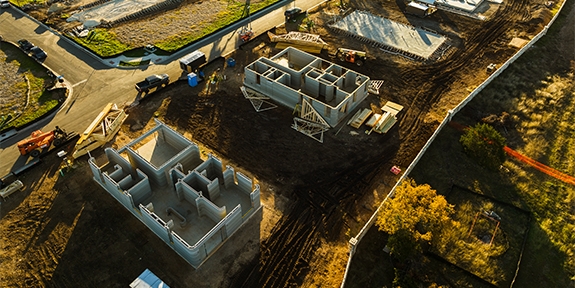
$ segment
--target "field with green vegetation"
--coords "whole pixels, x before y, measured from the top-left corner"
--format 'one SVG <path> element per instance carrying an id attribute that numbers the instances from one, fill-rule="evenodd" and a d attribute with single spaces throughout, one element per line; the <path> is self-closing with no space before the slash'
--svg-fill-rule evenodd
<path id="1" fill-rule="evenodd" d="M 1 100 L 0 111 L 0 120 L 5 119 L 5 124 L 0 129 L 5 129 L 11 127 L 20 127 L 38 118 L 58 105 L 58 101 L 59 93 L 52 92 L 45 89 L 48 84 L 52 81 L 45 68 L 23 52 L 19 48 L 4 42 L 0 47 L 0 72 L 2 89 L 0 91 Z"/>
<path id="2" fill-rule="evenodd" d="M 476 193 L 486 195 L 531 212 L 532 217 L 518 275 L 513 287 L 568 287 L 574 285 L 575 277 L 575 193 L 575 187 L 545 174 L 511 157 L 496 171 L 491 171 L 479 165 L 465 154 L 459 140 L 462 131 L 446 127 L 428 150 L 411 175 L 419 183 L 428 183 L 440 193 L 447 193 L 453 183 L 466 188 Z M 575 81 L 575 55 L 566 51 L 573 51 L 573 35 L 562 33 L 561 28 L 573 25 L 573 20 L 560 17 L 549 33 L 485 89 L 452 120 L 464 125 L 473 126 L 489 115 L 502 115 L 504 111 L 510 115 L 509 120 L 494 126 L 506 138 L 508 146 L 524 155 L 569 175 L 575 175 L 575 134 Z M 472 271 L 480 271 L 480 261 L 473 261 L 467 268 Z M 487 280 L 492 277 L 490 270 L 477 274 Z M 512 219 L 511 225 L 522 225 L 519 220 Z M 520 249 L 515 242 L 510 248 Z"/>

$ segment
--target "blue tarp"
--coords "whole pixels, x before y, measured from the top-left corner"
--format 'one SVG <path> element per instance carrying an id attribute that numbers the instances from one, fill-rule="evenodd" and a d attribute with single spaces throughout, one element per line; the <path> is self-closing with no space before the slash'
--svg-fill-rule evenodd
<path id="1" fill-rule="evenodd" d="M 169 288 L 169 286 L 167 285 L 160 279 L 148 269 L 146 269 L 140 276 L 133 281 L 130 285 L 131 288 Z"/>

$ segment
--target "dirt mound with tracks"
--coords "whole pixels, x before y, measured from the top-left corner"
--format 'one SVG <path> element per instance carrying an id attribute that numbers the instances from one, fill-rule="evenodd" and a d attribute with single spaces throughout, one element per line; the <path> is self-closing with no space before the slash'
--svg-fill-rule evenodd
<path id="1" fill-rule="evenodd" d="M 125 286 L 147 267 L 173 287 L 235 287 L 336 286 L 340 284 L 347 259 L 347 239 L 357 233 L 374 211 L 374 207 L 391 188 L 398 177 L 388 171 L 393 164 L 404 168 L 410 163 L 433 132 L 447 111 L 457 104 L 488 76 L 486 68 L 489 63 L 501 64 L 518 50 L 508 45 L 514 37 L 530 38 L 542 29 L 549 13 L 537 12 L 542 4 L 537 0 L 512 0 L 504 2 L 489 20 L 480 21 L 440 11 L 425 19 L 406 17 L 394 1 L 351 1 L 350 7 L 374 12 L 385 12 L 387 18 L 417 26 L 424 26 L 450 38 L 451 50 L 440 60 L 430 63 L 416 62 L 388 54 L 342 35 L 329 33 L 324 24 L 339 11 L 325 9 L 308 16 L 316 23 L 315 30 L 330 46 L 329 50 L 342 47 L 368 51 L 369 61 L 362 67 L 341 64 L 385 83 L 380 96 L 370 96 L 364 105 L 382 106 L 386 101 L 394 101 L 406 107 L 399 117 L 399 124 L 385 135 L 367 134 L 344 125 L 326 133 L 323 145 L 290 128 L 293 112 L 283 108 L 257 113 L 240 92 L 242 67 L 260 57 L 277 53 L 265 35 L 247 43 L 231 56 L 236 60 L 236 67 L 226 69 L 222 59 L 210 64 L 208 70 L 220 70 L 227 78 L 216 86 L 200 86 L 192 88 L 182 81 L 169 86 L 130 110 L 130 116 L 118 137 L 117 145 L 139 135 L 129 127 L 152 125 L 152 118 L 157 117 L 213 151 L 227 162 L 254 175 L 263 186 L 262 199 L 285 199 L 285 207 L 262 242 L 248 241 L 244 248 L 253 253 L 242 258 L 236 253 L 234 257 L 193 270 L 92 181 L 86 164 L 69 174 L 59 175 L 57 161 L 47 161 L 25 176 L 33 183 L 22 196 L 2 206 L 2 253 L 2 282 L 15 285 L 72 287 L 82 283 L 89 287 L 104 286 Z M 328 50 L 320 55 L 330 60 Z M 288 23 L 286 30 L 296 29 Z"/>

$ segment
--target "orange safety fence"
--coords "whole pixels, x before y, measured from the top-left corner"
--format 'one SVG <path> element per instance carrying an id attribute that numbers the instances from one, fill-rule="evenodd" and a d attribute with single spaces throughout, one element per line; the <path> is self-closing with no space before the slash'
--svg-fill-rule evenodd
<path id="1" fill-rule="evenodd" d="M 575 185 L 575 177 L 571 176 L 539 162 L 521 154 L 505 145 L 504 151 L 509 155 L 515 158 L 524 163 L 529 165 L 542 172 L 550 176 L 569 184 Z M 466 126 L 453 121 L 450 121 L 448 124 L 452 127 L 460 131 L 463 131 L 469 127 Z"/>
<path id="2" fill-rule="evenodd" d="M 520 161 L 527 164 L 544 173 L 550 176 L 569 184 L 575 185 L 575 177 L 569 175 L 559 171 L 553 168 L 543 164 L 523 155 L 512 149 L 506 146 L 505 145 L 504 151 L 509 155 L 514 157 Z"/>

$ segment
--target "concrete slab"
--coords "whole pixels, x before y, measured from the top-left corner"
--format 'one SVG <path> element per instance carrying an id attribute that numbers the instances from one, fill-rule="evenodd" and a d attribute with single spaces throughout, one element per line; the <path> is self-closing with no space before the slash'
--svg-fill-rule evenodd
<path id="1" fill-rule="evenodd" d="M 431 32 L 374 15 L 364 11 L 357 11 L 357 10 L 330 26 L 344 31 L 398 50 L 410 53 L 423 58 L 428 59 L 448 38 Z"/>

